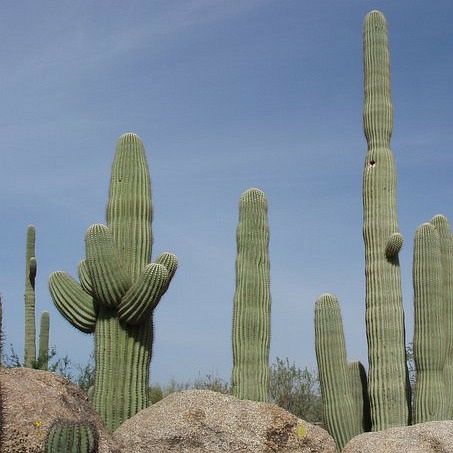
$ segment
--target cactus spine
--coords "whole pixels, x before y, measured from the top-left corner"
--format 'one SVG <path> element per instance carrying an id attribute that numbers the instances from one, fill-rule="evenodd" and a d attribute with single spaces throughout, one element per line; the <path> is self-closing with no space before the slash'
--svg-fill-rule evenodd
<path id="1" fill-rule="evenodd" d="M 248 190 L 241 195 L 239 206 L 239 221 L 237 230 L 236 289 L 234 298 L 233 327 L 232 339 L 233 345 L 233 370 L 232 374 L 233 394 L 240 399 L 247 399 L 257 401 L 268 401 L 269 371 L 270 325 L 271 297 L 270 290 L 269 232 L 267 202 L 265 195 L 261 190 L 253 188 Z"/>
<path id="2" fill-rule="evenodd" d="M 49 282 L 50 291 L 55 304 L 64 317 L 74 326 L 83 332 L 95 333 L 95 350 L 96 374 L 92 401 L 109 430 L 113 431 L 123 422 L 148 405 L 149 367 L 151 358 L 153 337 L 153 311 L 168 287 L 177 267 L 176 257 L 168 252 L 160 255 L 155 263 L 150 263 L 152 243 L 151 225 L 152 214 L 150 178 L 144 147 L 138 136 L 128 133 L 119 138 L 113 163 L 107 210 L 107 226 L 98 224 L 90 226 L 85 236 L 86 258 L 79 265 L 80 284 L 63 272 L 56 272 L 51 275 Z"/>
<path id="3" fill-rule="evenodd" d="M 61 419 L 57 419 L 50 427 L 45 442 L 45 453 L 96 453 L 98 450 L 98 435 L 97 430 L 93 423 L 85 422 L 80 422 Z"/>
<path id="4" fill-rule="evenodd" d="M 393 124 L 393 109 L 391 100 L 389 54 L 387 38 L 387 28 L 384 16 L 379 11 L 372 11 L 366 16 L 364 26 L 364 130 L 368 145 L 363 176 L 363 232 L 365 245 L 366 303 L 366 327 L 368 346 L 369 370 L 368 385 L 371 407 L 372 429 L 376 431 L 396 426 L 408 425 L 409 413 L 407 389 L 407 371 L 405 359 L 405 338 L 400 271 L 398 253 L 402 245 L 402 237 L 399 232 L 397 220 L 396 197 L 396 173 L 393 155 L 390 149 L 390 141 Z"/>
<path id="5" fill-rule="evenodd" d="M 29 225 L 27 229 L 26 250 L 25 292 L 25 318 L 24 361 L 24 366 L 30 368 L 36 368 L 46 370 L 48 369 L 49 339 L 49 327 L 50 321 L 48 312 L 43 312 L 41 316 L 39 348 L 38 360 L 36 360 L 36 337 L 35 314 L 35 304 L 36 300 L 35 293 L 35 285 L 37 270 L 37 264 L 35 251 L 36 231 L 34 225 Z"/>
<path id="6" fill-rule="evenodd" d="M 350 439 L 362 432 L 362 420 L 361 413 L 357 413 L 351 385 L 351 379 L 346 357 L 346 348 L 340 308 L 337 298 L 331 294 L 322 294 L 315 303 L 315 345 L 323 407 L 324 420 L 328 431 L 334 439 L 340 451 Z"/>

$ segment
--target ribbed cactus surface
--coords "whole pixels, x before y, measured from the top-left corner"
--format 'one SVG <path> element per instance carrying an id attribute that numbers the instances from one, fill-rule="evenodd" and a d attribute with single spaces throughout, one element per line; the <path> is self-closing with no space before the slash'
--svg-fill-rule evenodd
<path id="1" fill-rule="evenodd" d="M 239 209 L 239 220 L 237 232 L 236 287 L 234 301 L 232 343 L 233 341 L 233 370 L 232 374 L 233 394 L 240 399 L 247 399 L 257 401 L 268 401 L 269 373 L 270 321 L 271 308 L 269 242 L 268 207 L 265 195 L 260 189 L 252 188 L 243 193 L 240 198 Z"/>
<path id="2" fill-rule="evenodd" d="M 45 443 L 45 453 L 96 453 L 98 450 L 98 435 L 97 430 L 93 423 L 72 421 L 62 419 L 58 419 L 50 426 Z"/>
<path id="3" fill-rule="evenodd" d="M 44 370 L 48 370 L 49 348 L 49 341 L 50 321 L 50 317 L 49 312 L 45 311 L 41 314 L 40 324 L 39 345 L 38 364 L 40 369 Z"/>
<path id="4" fill-rule="evenodd" d="M 409 404 L 407 392 L 407 371 L 405 359 L 405 338 L 400 269 L 398 254 L 402 244 L 397 221 L 396 192 L 396 173 L 393 155 L 390 149 L 390 141 L 393 125 L 393 109 L 391 100 L 389 55 L 386 20 L 380 11 L 372 11 L 366 16 L 364 26 L 364 130 L 368 145 L 365 161 L 363 180 L 363 231 L 365 246 L 366 306 L 366 326 L 369 364 L 368 387 L 370 399 L 373 430 L 381 430 L 395 426 L 406 426 L 409 421 Z"/>
<path id="5" fill-rule="evenodd" d="M 340 451 L 349 440 L 362 432 L 362 415 L 357 413 L 356 406 L 353 396 L 350 373 L 347 362 L 345 341 L 340 306 L 336 297 L 331 294 L 322 294 L 315 303 L 315 345 L 323 407 L 324 421 L 328 431 L 334 439 Z"/>
<path id="6" fill-rule="evenodd" d="M 35 283 L 37 268 L 35 254 L 35 247 L 36 233 L 34 225 L 29 225 L 27 229 L 26 244 L 25 280 L 25 318 L 24 361 L 25 367 L 32 368 L 36 361 L 36 345 L 35 306 Z"/>
<path id="7" fill-rule="evenodd" d="M 441 293 L 442 295 L 442 301 L 443 337 L 443 352 L 445 361 L 443 371 L 443 378 L 445 385 L 445 401 L 446 405 L 445 412 L 445 419 L 449 420 L 453 419 L 453 239 L 448 219 L 442 215 L 435 215 L 431 221 L 431 223 L 436 229 L 439 235 L 441 260 L 442 272 L 441 271 L 442 285 Z"/>
<path id="8" fill-rule="evenodd" d="M 415 322 L 413 347 L 416 367 L 416 381 L 414 399 L 414 423 L 420 423 L 445 419 L 446 397 L 443 372 L 445 361 L 444 320 L 443 311 L 441 251 L 439 233 L 431 223 L 423 223 L 416 231 L 414 242 L 413 273 L 414 299 L 414 318 Z"/>
<path id="9" fill-rule="evenodd" d="M 151 224 L 152 218 L 151 185 L 144 147 L 140 139 L 134 134 L 129 133 L 120 137 L 113 162 L 107 211 L 107 225 L 95 224 L 88 229 L 85 237 L 86 257 L 79 265 L 79 283 L 63 272 L 57 272 L 51 275 L 49 285 L 52 297 L 58 309 L 71 324 L 83 332 L 95 332 L 95 350 L 96 374 L 92 401 L 108 428 L 113 431 L 124 421 L 148 406 L 147 395 L 153 338 L 153 311 L 168 287 L 177 267 L 177 260 L 173 254 L 165 253 L 159 256 L 155 263 L 150 263 L 152 243 Z"/>
<path id="10" fill-rule="evenodd" d="M 359 417 L 359 424 L 361 425 L 363 433 L 371 430 L 371 417 L 367 383 L 367 378 L 365 369 L 363 365 L 360 361 L 353 361 L 348 363 L 348 367 L 351 381 L 351 388 L 355 411 L 355 416 Z"/>

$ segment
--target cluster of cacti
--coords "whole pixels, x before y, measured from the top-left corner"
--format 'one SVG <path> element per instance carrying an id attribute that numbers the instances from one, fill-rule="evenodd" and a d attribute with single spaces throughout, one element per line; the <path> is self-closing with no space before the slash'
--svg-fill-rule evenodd
<path id="1" fill-rule="evenodd" d="M 46 437 L 44 451 L 46 453 L 96 453 L 98 450 L 98 433 L 94 424 L 90 422 L 84 422 L 61 419 L 57 419 L 50 427 Z"/>
<path id="2" fill-rule="evenodd" d="M 176 257 L 168 252 L 160 255 L 155 263 L 150 263 L 152 243 L 151 223 L 152 219 L 151 189 L 149 172 L 144 148 L 140 139 L 134 134 L 129 133 L 121 136 L 118 142 L 112 170 L 107 211 L 107 226 L 99 224 L 93 225 L 88 229 L 85 239 L 86 257 L 79 265 L 79 283 L 64 272 L 56 272 L 51 275 L 49 282 L 50 291 L 55 304 L 64 317 L 80 331 L 95 334 L 95 350 L 96 372 L 92 403 L 101 416 L 109 430 L 113 431 L 123 422 L 148 405 L 149 370 L 153 339 L 153 311 L 162 296 L 166 291 L 177 267 Z"/>
<path id="3" fill-rule="evenodd" d="M 37 368 L 47 370 L 48 366 L 50 320 L 48 311 L 44 311 L 41 316 L 39 341 L 38 358 L 36 358 L 36 338 L 35 315 L 35 285 L 37 270 L 37 263 L 35 249 L 36 232 L 34 225 L 29 225 L 27 229 L 26 248 L 25 295 L 25 327 L 24 350 L 24 366 L 30 368 Z"/>
<path id="4" fill-rule="evenodd" d="M 361 431 L 376 431 L 412 423 L 411 392 L 406 360 L 404 319 L 399 262 L 398 255 L 404 241 L 398 229 L 396 207 L 396 169 L 390 146 L 393 118 L 390 90 L 390 75 L 386 20 L 380 12 L 373 11 L 366 16 L 364 27 L 364 71 L 365 75 L 364 128 L 368 145 L 363 178 L 363 232 L 365 247 L 366 305 L 366 326 L 369 369 L 367 382 L 364 367 L 358 364 L 350 365 L 350 374 L 345 385 L 345 371 L 346 355 L 338 307 L 324 301 L 326 295 L 316 302 L 315 314 L 316 350 L 323 401 L 327 425 L 339 448 L 343 447 L 345 438 L 350 437 L 351 427 L 343 418 L 355 419 L 359 415 L 362 421 Z M 415 313 L 414 354 L 417 374 L 413 410 L 415 422 L 450 419 L 453 414 L 449 408 L 453 385 L 453 329 L 453 238 L 446 218 L 440 215 L 417 229 L 414 244 L 413 276 Z M 336 340 L 326 341 L 326 333 L 319 328 L 320 303 L 325 307 L 325 326 L 331 326 L 330 338 L 334 336 L 334 330 L 338 332 Z M 334 411 L 340 395 L 345 395 L 342 413 Z M 354 417 L 349 416 L 349 399 L 351 395 L 355 401 Z"/>
<path id="5" fill-rule="evenodd" d="M 265 195 L 261 190 L 253 188 L 248 190 L 241 195 L 239 206 L 239 220 L 237 232 L 236 287 L 234 301 L 232 342 L 233 346 L 233 363 L 232 382 L 233 394 L 240 399 L 247 399 L 257 401 L 268 401 L 269 373 L 270 326 L 271 299 L 270 290 L 269 232 L 267 202 Z"/>

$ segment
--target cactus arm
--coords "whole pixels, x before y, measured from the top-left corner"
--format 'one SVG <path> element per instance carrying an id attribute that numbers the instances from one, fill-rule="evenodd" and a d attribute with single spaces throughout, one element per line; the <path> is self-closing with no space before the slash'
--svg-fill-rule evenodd
<path id="1" fill-rule="evenodd" d="M 403 244 L 403 237 L 399 232 L 397 233 L 393 233 L 389 238 L 387 242 L 385 250 L 385 254 L 388 260 L 397 259 L 399 253 L 402 248 Z"/>
<path id="2" fill-rule="evenodd" d="M 26 250 L 25 292 L 25 338 L 24 363 L 25 367 L 32 368 L 34 363 L 36 360 L 36 345 L 35 306 L 35 281 L 37 269 L 37 265 L 35 257 L 35 245 L 36 231 L 34 225 L 29 225 L 27 229 Z"/>
<path id="3" fill-rule="evenodd" d="M 50 317 L 49 312 L 45 311 L 41 315 L 40 323 L 39 346 L 39 351 L 38 360 L 39 368 L 43 370 L 48 370 L 49 348 L 49 339 L 50 321 Z"/>
<path id="4" fill-rule="evenodd" d="M 390 86 L 390 68 L 386 21 L 383 15 L 377 11 L 372 11 L 366 16 L 364 26 L 364 130 L 368 146 L 365 162 L 363 178 L 363 233 L 365 245 L 366 305 L 366 324 L 369 366 L 368 380 L 373 430 L 381 430 L 396 426 L 405 426 L 410 422 L 407 391 L 407 370 L 405 358 L 405 337 L 400 270 L 396 242 L 398 229 L 396 201 L 396 170 L 390 143 L 393 125 L 393 111 Z"/>
<path id="5" fill-rule="evenodd" d="M 114 307 L 118 305 L 122 297 L 127 291 L 131 284 L 130 280 L 125 272 L 115 244 L 108 228 L 105 225 L 95 224 L 88 229 L 85 239 L 86 245 L 86 261 L 91 282 L 96 299 L 100 302 L 108 306 Z"/>
<path id="6" fill-rule="evenodd" d="M 84 260 L 81 260 L 78 266 L 78 273 L 80 284 L 83 290 L 90 295 L 93 296 L 93 288 L 90 275 L 89 274 L 88 267 L 86 259 L 82 259 Z"/>
<path id="7" fill-rule="evenodd" d="M 177 269 L 178 265 L 177 257 L 173 254 L 168 252 L 164 252 L 156 259 L 156 263 L 162 265 L 166 268 L 168 276 L 165 286 L 162 289 L 162 296 L 166 292 L 170 284 Z"/>
<path id="8" fill-rule="evenodd" d="M 145 318 L 149 316 L 151 312 L 158 303 L 162 294 L 162 290 L 167 285 L 168 275 L 166 268 L 160 264 L 152 263 L 145 267 L 140 277 L 131 287 L 122 300 L 118 308 L 118 316 L 124 322 L 131 325 L 137 325 L 142 323 Z"/>
<path id="9" fill-rule="evenodd" d="M 94 332 L 96 323 L 96 311 L 92 297 L 85 293 L 79 284 L 71 277 L 66 273 L 58 271 L 51 274 L 49 281 L 49 289 L 55 305 L 62 315 L 75 327 L 79 330 L 86 333 L 90 333 Z"/>

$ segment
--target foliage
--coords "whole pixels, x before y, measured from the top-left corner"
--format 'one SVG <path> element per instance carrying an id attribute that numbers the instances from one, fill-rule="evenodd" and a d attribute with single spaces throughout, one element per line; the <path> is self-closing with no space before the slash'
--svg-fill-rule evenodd
<path id="1" fill-rule="evenodd" d="M 271 365 L 270 374 L 270 401 L 299 417 L 311 423 L 322 423 L 322 406 L 318 380 L 316 372 L 309 370 L 306 366 L 303 370 L 298 367 L 287 358 L 284 360 L 277 357 L 275 363 Z"/>

